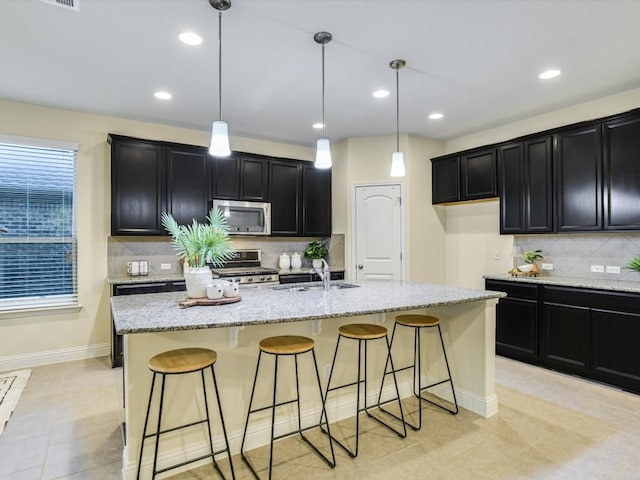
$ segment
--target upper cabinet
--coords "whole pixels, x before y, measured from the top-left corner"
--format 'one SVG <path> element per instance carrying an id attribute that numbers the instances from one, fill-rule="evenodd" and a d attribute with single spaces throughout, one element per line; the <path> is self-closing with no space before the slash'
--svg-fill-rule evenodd
<path id="1" fill-rule="evenodd" d="M 593 231 L 602 229 L 602 167 L 601 144 L 601 128 L 599 124 L 559 132 L 556 136 L 556 150 L 554 176 L 556 195 L 555 207 L 557 232 L 574 231 Z"/>
<path id="2" fill-rule="evenodd" d="M 229 158 L 213 158 L 214 168 L 211 185 L 214 198 L 219 199 L 254 201 L 268 201 L 268 160 L 262 156 L 238 152 L 233 152 Z"/>
<path id="3" fill-rule="evenodd" d="M 516 142 L 501 146 L 498 151 L 498 157 L 500 188 L 500 234 L 517 234 L 551 232 L 553 228 L 552 217 L 552 139 L 550 135 L 539 138 L 521 142 Z"/>
<path id="4" fill-rule="evenodd" d="M 432 159 L 432 203 L 435 204 L 491 198 L 497 196 L 497 173 L 496 150 L 492 148 L 479 149 L 462 154 L 442 157 Z"/>
<path id="5" fill-rule="evenodd" d="M 493 196 L 490 171 L 494 164 L 492 152 L 497 151 L 497 181 L 500 200 L 500 234 L 512 234 L 640 230 L 640 157 L 640 109 L 530 135 L 500 144 L 432 159 L 432 204 L 449 203 Z"/>
<path id="6" fill-rule="evenodd" d="M 634 115 L 626 118 L 606 122 L 603 129 L 604 191 L 604 229 L 640 229 L 640 115 Z"/>
<path id="7" fill-rule="evenodd" d="M 212 158 L 204 147 L 145 140 L 109 134 L 108 140 L 111 146 L 112 235 L 167 235 L 160 219 L 164 211 L 171 213 L 179 224 L 189 224 L 194 220 L 206 222 L 212 198 L 265 202 L 271 202 L 272 236 L 299 236 L 322 237 L 331 235 L 331 170 L 317 170 L 311 162 L 297 160 L 272 158 L 255 154 L 235 152 L 228 158 Z"/>

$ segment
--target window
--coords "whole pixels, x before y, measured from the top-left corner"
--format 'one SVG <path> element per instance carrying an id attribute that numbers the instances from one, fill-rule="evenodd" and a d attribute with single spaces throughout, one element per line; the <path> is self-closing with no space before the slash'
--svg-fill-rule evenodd
<path id="1" fill-rule="evenodd" d="M 78 305 L 77 288 L 76 180 L 77 145 L 37 139 L 0 136 L 0 312 L 7 311 L 50 307 L 73 306 Z"/>

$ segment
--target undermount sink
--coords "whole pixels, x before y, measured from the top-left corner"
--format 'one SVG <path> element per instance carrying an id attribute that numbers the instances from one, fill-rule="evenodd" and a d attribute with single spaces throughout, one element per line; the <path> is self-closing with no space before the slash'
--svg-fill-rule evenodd
<path id="1" fill-rule="evenodd" d="M 315 284 L 307 285 L 303 284 L 289 285 L 281 285 L 272 287 L 273 290 L 277 290 L 293 292 L 316 291 L 323 291 L 324 289 L 323 284 Z M 333 283 L 330 285 L 329 290 L 340 290 L 359 287 L 360 285 L 353 284 L 341 282 L 339 283 Z"/>

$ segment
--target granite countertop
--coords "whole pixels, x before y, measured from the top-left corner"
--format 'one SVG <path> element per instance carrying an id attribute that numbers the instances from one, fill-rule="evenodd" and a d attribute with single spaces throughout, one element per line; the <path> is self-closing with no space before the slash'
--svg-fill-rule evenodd
<path id="1" fill-rule="evenodd" d="M 540 275 L 536 277 L 524 276 L 519 276 L 515 277 L 508 274 L 492 274 L 488 275 L 484 275 L 484 279 L 507 281 L 533 283 L 551 285 L 577 287 L 584 288 L 616 291 L 636 293 L 640 293 L 640 282 L 602 279 L 582 277 L 571 277 L 547 275 Z"/>
<path id="2" fill-rule="evenodd" d="M 279 270 L 278 274 L 282 276 L 298 274 L 309 274 L 312 267 L 311 266 L 307 267 L 303 267 L 299 269 L 292 269 L 294 268 L 289 269 Z M 344 272 L 346 268 L 334 267 L 330 267 L 329 270 L 331 272 Z"/>
<path id="3" fill-rule="evenodd" d="M 134 284 L 149 283 L 173 281 L 184 281 L 183 273 L 154 273 L 144 276 L 116 275 L 108 276 L 107 280 L 110 285 L 119 284 Z"/>
<path id="4" fill-rule="evenodd" d="M 122 334 L 226 327 L 311 320 L 371 314 L 482 301 L 504 297 L 504 293 L 439 285 L 405 282 L 371 282 L 352 288 L 326 291 L 318 290 L 301 291 L 277 290 L 267 287 L 242 288 L 240 292 L 242 300 L 236 303 L 216 306 L 197 306 L 184 309 L 179 308 L 178 302 L 185 299 L 185 292 L 116 296 L 111 298 L 111 306 L 116 332 Z M 313 282 L 300 285 L 307 287 L 320 284 Z"/>

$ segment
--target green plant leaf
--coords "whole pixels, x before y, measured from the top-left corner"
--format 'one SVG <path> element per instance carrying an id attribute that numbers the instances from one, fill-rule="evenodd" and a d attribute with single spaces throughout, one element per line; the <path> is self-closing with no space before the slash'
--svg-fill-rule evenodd
<path id="1" fill-rule="evenodd" d="M 637 256 L 630 261 L 625 268 L 629 270 L 637 271 L 640 272 L 640 256 Z"/>

